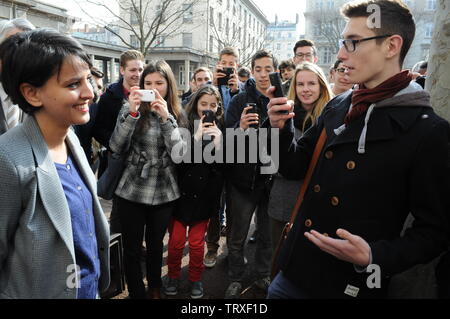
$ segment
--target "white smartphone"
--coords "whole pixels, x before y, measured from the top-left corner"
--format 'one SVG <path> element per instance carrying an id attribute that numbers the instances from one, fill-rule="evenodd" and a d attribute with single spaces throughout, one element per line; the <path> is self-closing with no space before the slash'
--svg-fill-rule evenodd
<path id="1" fill-rule="evenodd" d="M 139 90 L 137 91 L 141 93 L 141 101 L 146 102 L 153 102 L 155 99 L 155 92 L 152 90 Z"/>

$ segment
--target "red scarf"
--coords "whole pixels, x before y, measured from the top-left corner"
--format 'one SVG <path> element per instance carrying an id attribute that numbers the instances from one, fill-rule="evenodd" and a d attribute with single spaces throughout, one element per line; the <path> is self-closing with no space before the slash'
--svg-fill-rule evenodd
<path id="1" fill-rule="evenodd" d="M 353 92 L 352 101 L 353 109 L 345 116 L 344 123 L 347 125 L 354 120 L 366 112 L 369 106 L 372 104 L 391 97 L 401 90 L 407 87 L 412 80 L 413 79 L 411 73 L 407 70 L 405 70 L 388 79 L 373 89 L 366 89 L 364 84 L 360 84 L 359 88 Z"/>

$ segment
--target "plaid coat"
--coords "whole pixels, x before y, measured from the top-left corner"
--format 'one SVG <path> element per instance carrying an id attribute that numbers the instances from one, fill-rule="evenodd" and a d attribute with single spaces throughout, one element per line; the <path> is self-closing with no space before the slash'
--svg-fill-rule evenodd
<path id="1" fill-rule="evenodd" d="M 175 118 L 171 114 L 165 123 L 160 123 L 160 117 L 152 112 L 148 118 L 141 118 L 140 114 L 136 119 L 129 115 L 129 104 L 125 103 L 120 111 L 116 125 L 110 141 L 110 149 L 115 153 L 121 154 L 126 153 L 126 166 L 115 193 L 119 197 L 138 203 L 150 205 L 158 205 L 174 201 L 180 197 L 175 166 L 171 158 L 172 147 L 178 143 L 183 143 Z M 142 131 L 136 130 L 140 121 L 149 121 L 149 127 Z"/>

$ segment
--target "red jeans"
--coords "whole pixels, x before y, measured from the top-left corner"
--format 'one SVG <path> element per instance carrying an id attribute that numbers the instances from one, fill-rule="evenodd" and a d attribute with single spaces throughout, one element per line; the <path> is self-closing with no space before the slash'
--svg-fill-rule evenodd
<path id="1" fill-rule="evenodd" d="M 186 231 L 189 226 L 188 236 L 189 248 L 189 261 L 188 278 L 191 282 L 200 281 L 202 273 L 204 269 L 203 259 L 204 257 L 204 239 L 208 223 L 208 220 L 198 222 L 188 225 L 172 217 L 168 230 L 170 235 L 169 240 L 167 265 L 168 263 L 168 276 L 171 278 L 180 278 L 181 266 L 181 261 L 186 241 Z"/>

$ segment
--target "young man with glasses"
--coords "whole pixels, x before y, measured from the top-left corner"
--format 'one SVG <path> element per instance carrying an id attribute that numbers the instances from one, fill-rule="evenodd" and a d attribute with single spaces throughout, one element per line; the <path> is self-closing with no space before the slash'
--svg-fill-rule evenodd
<path id="1" fill-rule="evenodd" d="M 280 129 L 280 172 L 286 177 L 299 179 L 304 178 L 316 144 L 323 129 L 326 133 L 325 142 L 298 214 L 277 261 L 281 269 L 269 288 L 269 298 L 383 298 L 387 296 L 387 289 L 390 277 L 415 265 L 428 262 L 448 248 L 450 206 L 448 199 L 450 178 L 448 161 L 449 157 L 450 127 L 448 122 L 436 115 L 431 107 L 429 94 L 412 81 L 409 71 L 402 71 L 402 64 L 415 35 L 415 25 L 411 12 L 400 0 L 370 0 L 347 3 L 341 11 L 348 20 L 343 33 L 344 40 L 338 54 L 350 82 L 359 84 L 357 88 L 342 94 L 331 100 L 316 124 L 297 141 L 293 140 L 293 108 L 285 98 L 272 98 L 268 106 L 271 127 Z M 371 16 L 373 5 L 377 8 L 381 20 L 379 28 L 370 28 Z M 410 212 L 415 219 L 413 225 L 400 236 L 405 220 Z M 290 111 L 288 115 L 278 113 L 285 110 Z"/>
<path id="2" fill-rule="evenodd" d="M 334 85 L 333 84 L 332 90 L 335 96 L 347 91 L 353 87 L 353 84 L 349 82 L 349 78 L 345 75 L 346 69 L 343 64 L 344 63 L 340 60 L 336 60 L 331 70 L 331 81 L 332 81 Z"/>
<path id="3" fill-rule="evenodd" d="M 317 50 L 313 41 L 305 39 L 299 41 L 297 41 L 295 45 L 293 50 L 294 52 L 294 56 L 293 61 L 295 65 L 297 65 L 305 61 L 307 61 L 313 63 L 317 63 L 318 59 L 317 54 Z"/>

